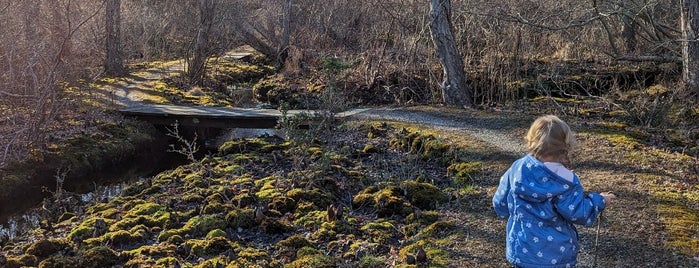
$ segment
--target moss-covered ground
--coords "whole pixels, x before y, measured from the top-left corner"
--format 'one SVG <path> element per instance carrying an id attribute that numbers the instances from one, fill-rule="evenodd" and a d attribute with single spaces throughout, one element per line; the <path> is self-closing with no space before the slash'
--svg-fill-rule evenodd
<path id="1" fill-rule="evenodd" d="M 424 265 L 431 267 L 505 267 L 503 234 L 505 222 L 495 217 L 490 207 L 490 199 L 500 175 L 517 156 L 504 153 L 482 141 L 451 131 L 400 123 L 365 121 L 351 121 L 335 126 L 333 134 L 322 142 L 297 143 L 273 137 L 232 140 L 222 145 L 219 152 L 193 163 L 169 170 L 125 188 L 117 198 L 87 207 L 84 213 L 56 223 L 52 234 L 40 229 L 5 243 L 3 249 L 11 266 L 70 267 L 171 267 L 177 264 L 184 267 L 412 267 Z M 641 143 L 630 147 L 627 138 L 600 135 L 588 127 L 580 129 L 580 153 L 576 160 L 576 169 L 589 190 L 616 192 L 620 196 L 603 217 L 597 260 L 606 267 L 633 267 L 650 263 L 671 267 L 690 267 L 698 263 L 692 258 L 697 256 L 697 183 L 690 173 L 693 158 L 648 147 Z M 580 260 L 583 267 L 591 265 L 594 253 L 594 228 L 580 228 L 582 240 Z M 419 250 L 426 252 L 426 263 L 415 261 Z"/>

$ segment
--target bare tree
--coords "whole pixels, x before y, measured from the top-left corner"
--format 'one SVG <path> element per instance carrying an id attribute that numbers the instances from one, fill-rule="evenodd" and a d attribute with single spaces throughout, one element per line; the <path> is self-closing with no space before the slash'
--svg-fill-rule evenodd
<path id="1" fill-rule="evenodd" d="M 279 65 L 281 65 L 283 60 L 281 56 L 283 51 L 289 46 L 290 42 L 291 21 L 292 17 L 292 10 L 293 0 L 286 0 L 284 7 L 284 13 L 282 31 L 280 43 L 277 54 L 277 60 Z"/>
<path id="2" fill-rule="evenodd" d="M 688 91 L 688 92 L 692 92 L 696 95 L 699 95 L 699 2 L 695 0 L 682 0 L 681 24 L 683 39 L 682 53 L 683 57 L 683 80 Z"/>
<path id="3" fill-rule="evenodd" d="M 467 106 L 472 106 L 472 95 L 466 84 L 463 59 L 456 46 L 452 30 L 451 17 L 451 4 L 450 0 L 430 0 L 430 28 L 432 35 L 432 39 L 436 49 L 436 52 L 443 69 L 443 81 L 441 85 L 443 101 L 446 105 L 462 107 Z"/>
<path id="4" fill-rule="evenodd" d="M 107 0 L 106 11 L 106 48 L 105 71 L 107 75 L 119 76 L 124 74 L 123 59 L 121 49 L 121 0 Z"/>
<path id="5" fill-rule="evenodd" d="M 211 52 L 209 48 L 209 37 L 213 23 L 213 17 L 215 5 L 214 0 L 199 0 L 198 4 L 199 14 L 199 21 L 196 39 L 194 45 L 193 54 L 187 70 L 190 84 L 200 84 L 204 74 L 207 60 Z"/>

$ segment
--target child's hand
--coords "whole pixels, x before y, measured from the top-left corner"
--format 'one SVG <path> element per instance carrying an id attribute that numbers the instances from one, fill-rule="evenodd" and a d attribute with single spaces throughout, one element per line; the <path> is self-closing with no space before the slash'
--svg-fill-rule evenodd
<path id="1" fill-rule="evenodd" d="M 606 204 L 609 205 L 609 202 L 610 204 L 612 200 L 616 198 L 616 195 L 611 192 L 604 192 L 599 194 L 604 198 Z"/>

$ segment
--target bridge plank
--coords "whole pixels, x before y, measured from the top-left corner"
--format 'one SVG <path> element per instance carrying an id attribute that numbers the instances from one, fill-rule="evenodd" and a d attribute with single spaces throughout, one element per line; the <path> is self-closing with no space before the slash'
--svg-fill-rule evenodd
<path id="1" fill-rule="evenodd" d="M 176 122 L 181 125 L 186 126 L 214 127 L 219 128 L 274 128 L 282 115 L 280 111 L 272 109 L 215 107 L 195 106 L 171 105 L 154 104 L 152 105 L 143 105 L 123 108 L 119 110 L 123 115 L 134 117 L 138 119 L 150 122 L 154 124 L 171 125 Z M 310 110 L 289 110 L 286 115 L 291 116 L 303 113 L 313 114 L 316 111 Z"/>

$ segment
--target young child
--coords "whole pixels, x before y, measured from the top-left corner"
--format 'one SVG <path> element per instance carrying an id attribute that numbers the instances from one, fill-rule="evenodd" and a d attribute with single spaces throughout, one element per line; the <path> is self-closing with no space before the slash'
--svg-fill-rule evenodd
<path id="1" fill-rule="evenodd" d="M 568 125 L 556 116 L 548 115 L 537 118 L 530 127 L 526 136 L 527 147 L 529 154 L 515 161 L 509 169 L 501 178 L 498 189 L 493 198 L 493 205 L 497 215 L 503 218 L 509 216 L 506 232 L 506 259 L 517 267 L 573 267 L 576 263 L 578 244 L 577 230 L 573 224 L 591 226 L 597 217 L 606 207 L 605 199 L 610 200 L 615 196 L 608 193 L 593 193 L 585 194 L 578 178 L 570 169 L 569 155 L 575 142 L 573 134 Z"/>

